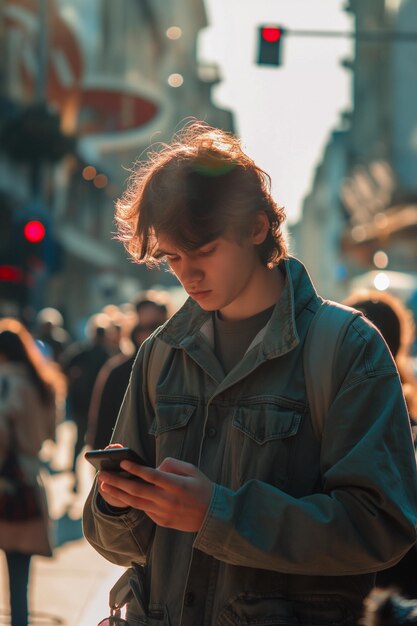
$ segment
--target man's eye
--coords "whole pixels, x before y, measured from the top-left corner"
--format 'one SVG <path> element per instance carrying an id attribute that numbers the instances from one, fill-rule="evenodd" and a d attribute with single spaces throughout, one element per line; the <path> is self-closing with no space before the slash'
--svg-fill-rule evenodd
<path id="1" fill-rule="evenodd" d="M 203 250 L 199 250 L 198 255 L 201 256 L 208 256 L 215 252 L 216 246 L 211 247 L 211 248 Z"/>
<path id="2" fill-rule="evenodd" d="M 174 262 L 180 259 L 178 255 L 165 255 L 166 258 L 168 262 Z"/>

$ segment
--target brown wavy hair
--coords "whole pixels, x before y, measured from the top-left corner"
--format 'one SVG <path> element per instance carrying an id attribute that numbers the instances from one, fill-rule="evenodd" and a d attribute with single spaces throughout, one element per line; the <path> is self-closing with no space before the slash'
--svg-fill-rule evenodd
<path id="1" fill-rule="evenodd" d="M 287 247 L 281 228 L 285 215 L 283 207 L 278 206 L 271 195 L 270 177 L 243 152 L 239 140 L 232 134 L 196 121 L 181 131 L 170 145 L 164 144 L 149 154 L 147 162 L 137 162 L 124 195 L 117 201 L 115 217 L 118 229 L 118 236 L 135 262 L 155 266 L 159 266 L 160 258 L 157 240 L 159 235 L 164 234 L 179 248 L 186 251 L 194 250 L 227 233 L 238 240 L 249 233 L 257 213 L 263 211 L 267 215 L 270 228 L 265 241 L 257 247 L 261 262 L 268 267 L 275 265 L 287 254 Z"/>

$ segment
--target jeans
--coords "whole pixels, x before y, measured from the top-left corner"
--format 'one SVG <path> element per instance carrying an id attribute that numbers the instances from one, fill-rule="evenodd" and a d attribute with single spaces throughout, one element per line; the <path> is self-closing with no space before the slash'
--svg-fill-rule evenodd
<path id="1" fill-rule="evenodd" d="M 17 552 L 6 552 L 6 556 L 9 576 L 10 601 L 11 617 L 11 626 L 28 626 L 28 586 L 31 555 Z"/>

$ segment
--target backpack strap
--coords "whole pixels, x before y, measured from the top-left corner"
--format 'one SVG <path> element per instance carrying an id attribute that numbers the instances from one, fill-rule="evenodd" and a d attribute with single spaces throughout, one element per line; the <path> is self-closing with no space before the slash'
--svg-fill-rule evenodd
<path id="1" fill-rule="evenodd" d="M 124 606 L 134 597 L 131 589 L 129 580 L 132 576 L 134 570 L 131 566 L 123 573 L 110 590 L 109 595 L 109 603 L 112 614 L 116 617 L 120 617 L 120 609 Z"/>
<path id="2" fill-rule="evenodd" d="M 157 338 L 155 339 L 150 352 L 147 370 L 147 380 L 148 396 L 154 411 L 155 411 L 156 401 L 156 386 L 163 366 L 171 349 L 169 345 Z"/>
<path id="3" fill-rule="evenodd" d="M 324 299 L 316 312 L 308 330 L 303 353 L 303 363 L 306 387 L 314 434 L 320 441 L 324 426 L 324 422 L 334 394 L 334 386 L 333 375 L 336 356 L 350 324 L 360 313 L 355 309 Z"/>

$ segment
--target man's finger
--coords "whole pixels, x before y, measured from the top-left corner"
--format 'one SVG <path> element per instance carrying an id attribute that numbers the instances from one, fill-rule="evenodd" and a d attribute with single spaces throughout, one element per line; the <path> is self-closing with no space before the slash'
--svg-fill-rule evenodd
<path id="1" fill-rule="evenodd" d="M 161 488 L 171 490 L 179 487 L 178 480 L 178 475 L 162 471 L 158 469 L 149 468 L 130 461 L 122 461 L 120 465 L 122 469 L 126 470 L 133 475 L 143 479 L 145 481 Z"/>
<path id="2" fill-rule="evenodd" d="M 109 505 L 117 507 L 122 508 L 126 506 L 125 503 L 119 500 L 114 497 L 110 497 L 108 491 L 103 491 L 103 489 L 101 485 L 100 485 L 98 489 L 99 492 L 102 497 Z"/>
<path id="3" fill-rule="evenodd" d="M 170 489 L 181 486 L 175 478 L 177 476 L 186 477 L 195 475 L 197 470 L 194 465 L 176 459 L 166 458 L 157 469 L 149 468 L 130 461 L 122 461 L 120 466 L 130 473 L 156 485 L 161 487 Z"/>
<path id="4" fill-rule="evenodd" d="M 130 478 L 126 478 L 115 472 L 109 472 L 101 471 L 99 474 L 99 481 L 101 485 L 109 485 L 121 491 L 137 497 L 148 497 L 152 500 L 158 488 L 152 483 L 145 481 L 137 481 Z M 153 494 L 149 493 L 152 489 Z"/>
<path id="5" fill-rule="evenodd" d="M 196 474 L 197 468 L 192 464 L 172 457 L 168 457 L 163 460 L 158 469 L 162 471 L 183 476 L 192 476 Z"/>
<path id="6" fill-rule="evenodd" d="M 160 514 L 160 504 L 151 499 L 144 498 L 144 497 L 129 493 L 105 482 L 102 487 L 103 497 L 107 497 L 112 500 L 120 502 L 124 506 L 129 506 L 137 509 L 142 510 L 150 516 Z"/>

